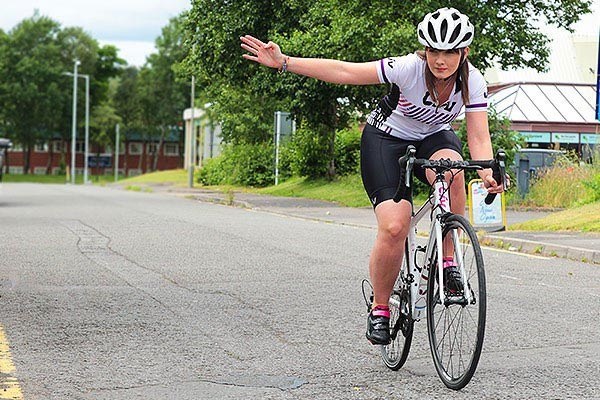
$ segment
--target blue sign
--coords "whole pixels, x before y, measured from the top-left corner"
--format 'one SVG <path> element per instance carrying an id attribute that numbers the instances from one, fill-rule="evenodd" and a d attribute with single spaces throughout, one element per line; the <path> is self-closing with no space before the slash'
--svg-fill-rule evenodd
<path id="1" fill-rule="evenodd" d="M 526 141 L 526 142 L 541 143 L 551 143 L 551 133 L 549 132 L 525 132 L 521 131 L 519 132 L 521 136 L 525 137 Z"/>
<path id="2" fill-rule="evenodd" d="M 91 168 L 107 168 L 111 167 L 112 163 L 111 162 L 112 157 L 110 156 L 88 156 L 88 166 Z"/>

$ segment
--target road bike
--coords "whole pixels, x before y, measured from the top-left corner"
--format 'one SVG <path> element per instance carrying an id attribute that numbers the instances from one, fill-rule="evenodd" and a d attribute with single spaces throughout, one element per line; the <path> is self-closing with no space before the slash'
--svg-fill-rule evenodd
<path id="1" fill-rule="evenodd" d="M 391 344 L 381 346 L 381 355 L 386 366 L 393 370 L 398 370 L 403 366 L 408 356 L 412 340 L 414 323 L 426 317 L 430 349 L 436 370 L 443 383 L 449 388 L 459 390 L 468 384 L 476 370 L 482 349 L 484 339 L 486 318 L 486 287 L 483 256 L 476 232 L 466 218 L 450 212 L 449 188 L 457 174 L 466 170 L 492 169 L 494 178 L 506 188 L 505 153 L 500 149 L 493 160 L 467 160 L 453 161 L 448 159 L 432 160 L 415 158 L 416 148 L 409 146 L 405 155 L 399 159 L 401 177 L 394 201 L 407 200 L 412 204 L 412 170 L 417 167 L 429 169 L 436 173 L 430 197 L 416 212 L 413 205 L 409 231 L 404 247 L 404 256 L 400 272 L 389 301 Z M 462 283 L 461 289 L 452 291 L 445 287 L 443 267 L 445 257 L 451 257 L 460 272 Z M 425 246 L 417 244 L 417 223 L 427 215 L 431 216 L 430 230 Z M 369 310 L 372 303 L 372 287 L 366 279 L 363 283 L 363 294 Z M 484 201 L 490 205 L 496 195 L 490 193 Z M 449 175 L 448 183 L 445 175 Z"/>

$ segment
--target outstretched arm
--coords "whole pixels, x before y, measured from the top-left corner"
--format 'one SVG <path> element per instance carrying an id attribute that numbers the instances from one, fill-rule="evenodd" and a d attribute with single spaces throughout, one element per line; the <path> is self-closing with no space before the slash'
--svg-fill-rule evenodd
<path id="1" fill-rule="evenodd" d="M 282 69 L 285 62 L 287 71 L 297 74 L 315 78 L 327 82 L 341 84 L 364 85 L 380 83 L 377 73 L 377 62 L 354 63 L 328 59 L 303 58 L 297 57 L 290 57 L 282 53 L 279 46 L 273 42 L 264 43 L 260 40 L 249 35 L 240 38 L 242 42 L 241 47 L 250 53 L 242 55 L 246 59 L 257 62 L 268 67 Z"/>

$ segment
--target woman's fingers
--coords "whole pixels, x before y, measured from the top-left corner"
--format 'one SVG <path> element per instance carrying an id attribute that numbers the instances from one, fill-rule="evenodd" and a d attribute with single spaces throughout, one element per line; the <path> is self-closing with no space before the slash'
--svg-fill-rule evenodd
<path id="1" fill-rule="evenodd" d="M 249 60 L 257 62 L 259 61 L 258 58 L 259 57 L 252 56 L 247 54 L 243 54 L 242 57 Z"/>
<path id="2" fill-rule="evenodd" d="M 259 47 L 265 47 L 266 45 L 265 43 L 258 39 L 250 35 L 246 35 L 239 38 L 248 45 L 258 48 Z"/>
<path id="3" fill-rule="evenodd" d="M 242 48 L 251 53 L 255 55 L 259 54 L 258 53 L 258 50 L 243 43 L 241 46 Z"/>

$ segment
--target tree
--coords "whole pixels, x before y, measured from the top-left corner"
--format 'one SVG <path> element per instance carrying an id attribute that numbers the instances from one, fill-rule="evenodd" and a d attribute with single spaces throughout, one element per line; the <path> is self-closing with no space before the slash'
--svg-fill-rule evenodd
<path id="1" fill-rule="evenodd" d="M 266 40 L 275 40 L 286 54 L 307 57 L 325 57 L 360 62 L 413 52 L 421 47 L 416 38 L 416 26 L 426 13 L 449 4 L 439 1 L 395 2 L 376 0 L 367 3 L 357 0 L 278 1 L 250 0 L 242 3 L 212 0 L 195 0 L 185 28 L 191 50 L 184 63 L 185 70 L 196 75 L 209 94 L 220 93 L 217 87 L 232 86 L 234 90 L 246 87 L 257 96 L 287 99 L 299 122 L 328 138 L 326 151 L 330 161 L 329 176 L 334 173 L 333 157 L 335 130 L 345 127 L 355 113 L 365 115 L 376 103 L 386 89 L 381 87 L 348 87 L 329 84 L 290 74 L 280 76 L 276 72 L 243 60 L 238 37 L 245 34 L 252 34 Z M 460 0 L 450 3 L 470 16 L 477 32 L 473 46 L 471 61 L 480 68 L 488 67 L 495 59 L 504 67 L 531 67 L 542 70 L 548 62 L 548 41 L 536 27 L 541 21 L 567 28 L 589 10 L 591 0 L 502 0 L 491 2 L 480 0 Z"/>
<path id="2" fill-rule="evenodd" d="M 168 25 L 163 28 L 161 36 L 156 39 L 157 53 L 152 54 L 148 57 L 145 65 L 140 71 L 137 84 L 137 94 L 140 106 L 140 119 L 144 132 L 152 135 L 159 133 L 159 142 L 152 155 L 151 169 L 156 170 L 158 155 L 168 132 L 176 127 L 181 120 L 183 111 L 188 105 L 189 83 L 179 79 L 174 68 L 185 58 L 185 47 L 183 43 L 182 21 L 187 17 L 185 13 L 170 20 Z"/>
<path id="3" fill-rule="evenodd" d="M 79 72 L 90 75 L 91 96 L 99 105 L 106 96 L 106 81 L 117 72 L 118 66 L 122 61 L 117 57 L 115 49 L 111 46 L 99 47 L 97 42 L 80 28 L 73 27 L 61 29 L 60 23 L 41 15 L 36 11 L 32 17 L 24 20 L 9 32 L 0 36 L 0 110 L 4 129 L 15 142 L 22 145 L 24 150 L 24 172 L 28 173 L 30 169 L 29 158 L 34 145 L 39 142 L 50 142 L 58 133 L 64 141 L 69 140 L 71 127 L 72 79 L 63 74 L 73 69 L 73 63 L 76 58 L 81 61 Z M 82 110 L 85 100 L 84 85 L 79 84 L 78 107 Z"/>
<path id="4" fill-rule="evenodd" d="M 0 108 L 3 114 L 3 121 L 8 135 L 17 143 L 22 144 L 25 159 L 24 170 L 26 174 L 29 170 L 29 158 L 34 145 L 39 141 L 45 139 L 52 130 L 59 122 L 55 107 L 57 99 L 64 99 L 64 93 L 59 83 L 63 71 L 60 50 L 56 40 L 59 30 L 59 24 L 52 20 L 35 14 L 32 18 L 22 21 L 7 35 L 3 37 L 0 43 Z"/>

